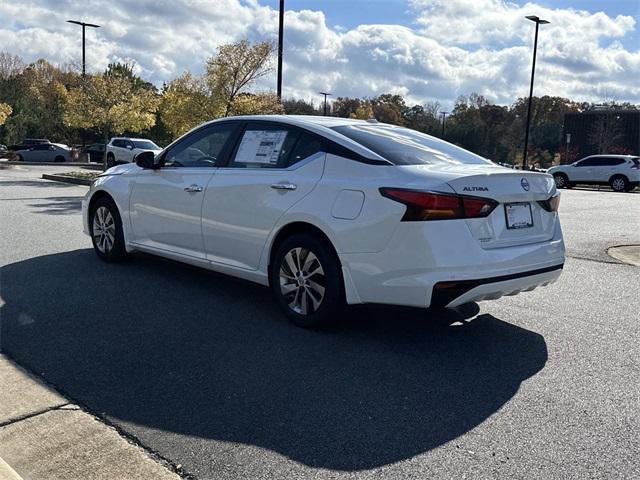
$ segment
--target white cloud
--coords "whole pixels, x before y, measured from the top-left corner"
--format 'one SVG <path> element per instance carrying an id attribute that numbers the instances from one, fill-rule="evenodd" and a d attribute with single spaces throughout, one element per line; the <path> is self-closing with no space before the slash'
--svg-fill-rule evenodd
<path id="1" fill-rule="evenodd" d="M 286 15 L 284 95 L 315 99 L 319 90 L 329 90 L 336 95 L 361 96 L 390 92 L 403 94 L 416 103 L 435 99 L 448 106 L 460 94 L 477 92 L 498 103 L 508 103 L 528 93 L 533 27 L 523 16 L 533 14 L 552 19 L 552 24 L 541 27 L 535 94 L 563 95 L 577 100 L 598 101 L 605 96 L 640 103 L 640 48 L 631 51 L 618 42 L 637 28 L 633 17 L 568 9 L 552 9 L 532 3 L 520 5 L 500 0 L 410 0 L 410 7 L 415 16 L 414 26 L 388 25 L 361 25 L 354 28 L 330 28 L 322 11 L 288 11 Z M 277 32 L 277 12 L 255 0 L 178 0 L 171 2 L 144 0 L 133 2 L 122 0 L 35 0 L 25 3 L 0 0 L 0 48 L 20 55 L 29 61 L 42 57 L 57 63 L 80 63 L 80 27 L 64 23 L 70 18 L 95 22 L 103 27 L 87 32 L 87 62 L 90 70 L 100 70 L 113 60 L 135 60 L 142 75 L 159 85 L 186 70 L 198 71 L 220 44 L 244 37 L 254 40 L 267 38 L 275 40 Z M 274 75 L 264 79 L 261 88 L 274 88 L 275 79 Z"/>

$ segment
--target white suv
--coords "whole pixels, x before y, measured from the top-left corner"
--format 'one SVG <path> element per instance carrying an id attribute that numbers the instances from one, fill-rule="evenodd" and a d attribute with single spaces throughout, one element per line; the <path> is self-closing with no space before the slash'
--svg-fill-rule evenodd
<path id="1" fill-rule="evenodd" d="M 571 164 L 552 167 L 546 172 L 554 176 L 557 188 L 570 188 L 576 184 L 608 185 L 615 191 L 619 192 L 632 190 L 640 184 L 640 157 L 627 155 L 608 155 L 601 154 L 586 157 Z"/>
<path id="2" fill-rule="evenodd" d="M 125 163 L 131 163 L 135 161 L 136 155 L 143 152 L 150 151 L 155 154 L 159 153 L 162 149 L 152 141 L 148 139 L 123 137 L 115 137 L 110 140 L 106 147 L 105 156 L 106 167 L 110 168 L 118 164 Z"/>

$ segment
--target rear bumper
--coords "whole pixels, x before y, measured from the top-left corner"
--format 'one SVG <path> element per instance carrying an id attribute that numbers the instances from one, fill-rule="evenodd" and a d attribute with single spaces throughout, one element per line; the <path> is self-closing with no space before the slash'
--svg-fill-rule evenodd
<path id="1" fill-rule="evenodd" d="M 441 306 L 452 307 L 468 302 L 497 298 L 504 295 L 511 295 L 551 283 L 560 276 L 565 259 L 565 248 L 559 222 L 557 221 L 553 237 L 546 241 L 528 244 L 489 249 L 483 249 L 471 235 L 464 221 L 426 222 L 422 225 L 407 223 L 397 230 L 387 247 L 383 251 L 374 253 L 339 254 L 343 269 L 348 303 L 378 303 L 419 307 Z M 447 284 L 458 291 L 445 292 L 441 286 Z"/>
<path id="2" fill-rule="evenodd" d="M 563 264 L 519 273 L 496 277 L 470 280 L 438 282 L 433 287 L 430 306 L 435 307 L 455 307 L 469 302 L 476 301 L 496 299 L 502 296 L 513 295 L 525 291 L 529 291 L 539 286 L 545 286 L 556 281 L 562 272 Z"/>

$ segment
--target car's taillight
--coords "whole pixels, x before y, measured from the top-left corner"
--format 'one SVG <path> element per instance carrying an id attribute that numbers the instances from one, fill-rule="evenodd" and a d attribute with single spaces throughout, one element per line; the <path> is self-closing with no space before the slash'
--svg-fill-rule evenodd
<path id="1" fill-rule="evenodd" d="M 496 208 L 498 202 L 490 199 L 437 192 L 432 192 L 393 188 L 381 188 L 380 191 L 383 196 L 406 205 L 407 209 L 401 221 L 418 221 L 475 218 L 486 217 Z"/>
<path id="2" fill-rule="evenodd" d="M 545 210 L 549 212 L 557 212 L 559 207 L 560 199 L 560 195 L 558 194 L 546 200 L 540 201 L 538 201 L 539 205 Z"/>

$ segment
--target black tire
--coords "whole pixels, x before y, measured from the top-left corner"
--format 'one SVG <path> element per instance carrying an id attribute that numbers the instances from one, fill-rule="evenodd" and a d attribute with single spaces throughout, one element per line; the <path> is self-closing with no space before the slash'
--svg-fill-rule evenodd
<path id="1" fill-rule="evenodd" d="M 96 253 L 101 259 L 107 262 L 113 263 L 122 261 L 128 256 L 125 247 L 121 218 L 115 202 L 109 197 L 102 197 L 97 199 L 90 212 L 89 221 L 89 227 L 93 245 Z M 103 231 L 94 231 L 95 228 L 101 228 Z M 106 212 L 110 215 L 110 222 Z"/>
<path id="2" fill-rule="evenodd" d="M 111 153 L 109 153 L 106 158 L 106 168 L 108 169 L 112 167 L 116 164 L 114 155 Z"/>
<path id="3" fill-rule="evenodd" d="M 270 284 L 277 302 L 288 319 L 296 325 L 305 328 L 316 328 L 332 323 L 343 304 L 342 276 L 338 258 L 326 241 L 310 234 L 294 234 L 279 245 L 273 257 L 270 272 Z M 292 269 L 290 261 L 294 261 Z M 325 288 L 322 292 L 318 287 Z"/>
<path id="4" fill-rule="evenodd" d="M 570 183 L 567 175 L 563 173 L 556 173 L 553 175 L 556 185 L 557 188 L 570 188 Z"/>
<path id="5" fill-rule="evenodd" d="M 622 192 L 626 191 L 629 187 L 629 182 L 627 178 L 622 175 L 615 175 L 610 179 L 609 184 L 613 191 L 618 192 Z"/>
<path id="6" fill-rule="evenodd" d="M 54 162 L 58 163 L 65 162 L 65 158 L 62 156 L 57 156 L 54 158 Z"/>
<path id="7" fill-rule="evenodd" d="M 17 156 L 16 160 L 21 162 L 24 161 L 23 157 L 21 155 L 17 155 Z"/>

